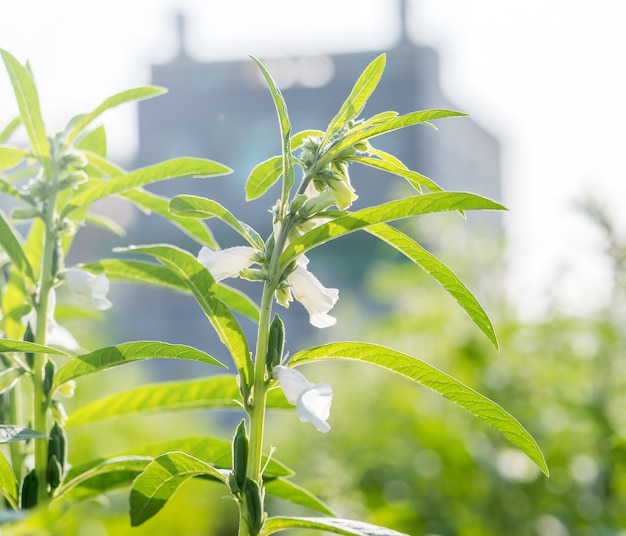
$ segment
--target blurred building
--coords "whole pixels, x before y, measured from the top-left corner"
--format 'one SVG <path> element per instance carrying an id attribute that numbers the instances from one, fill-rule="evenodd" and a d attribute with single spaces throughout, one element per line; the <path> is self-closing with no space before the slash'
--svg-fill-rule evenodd
<path id="1" fill-rule="evenodd" d="M 136 166 L 145 166 L 171 157 L 190 156 L 210 158 L 234 168 L 234 174 L 220 178 L 165 181 L 150 189 L 171 197 L 181 193 L 190 193 L 214 199 L 230 209 L 238 218 L 267 234 L 272 227 L 268 209 L 279 195 L 277 184 L 263 199 L 245 202 L 243 187 L 250 171 L 259 162 L 280 153 L 280 138 L 276 113 L 271 96 L 255 64 L 250 60 L 215 62 L 197 62 L 186 52 L 184 21 L 179 17 L 178 26 L 180 49 L 174 60 L 167 64 L 151 66 L 151 83 L 168 88 L 167 95 L 139 103 L 139 149 Z M 375 139 L 373 145 L 396 155 L 410 168 L 432 178 L 447 190 L 472 191 L 496 199 L 501 199 L 500 147 L 496 138 L 470 118 L 448 118 L 436 122 L 439 131 L 419 124 Z M 325 129 L 363 70 L 382 51 L 366 51 L 355 53 L 262 59 L 283 92 L 294 133 L 306 129 Z M 363 118 L 388 110 L 405 113 L 428 108 L 456 108 L 442 91 L 439 81 L 439 58 L 435 49 L 410 42 L 406 30 L 395 47 L 387 52 L 387 66 L 379 85 L 364 110 Z M 365 233 L 357 233 L 348 239 L 341 239 L 312 252 L 312 267 L 324 284 L 357 293 L 375 242 Z M 146 319 L 146 329 L 154 328 L 156 338 L 205 346 L 206 329 L 186 315 L 176 299 L 170 296 L 164 309 L 156 303 L 149 307 L 156 319 Z M 354 164 L 351 168 L 352 182 L 359 196 L 355 209 L 385 202 L 393 188 L 405 187 L 402 179 Z M 141 225 L 141 243 L 174 241 L 192 251 L 200 248 L 182 236 L 174 236 L 172 227 L 165 222 L 152 219 L 149 225 Z M 235 245 L 234 238 L 218 221 L 212 228 L 223 246 Z M 288 312 L 306 325 L 306 313 L 299 304 L 294 304 Z M 499 228 L 499 218 L 493 214 L 485 216 L 494 228 Z M 125 338 L 138 338 L 136 333 L 124 333 Z M 148 293 L 148 299 L 155 300 L 159 297 Z M 135 304 L 132 295 L 124 297 Z M 160 313 L 168 318 L 157 318 Z"/>

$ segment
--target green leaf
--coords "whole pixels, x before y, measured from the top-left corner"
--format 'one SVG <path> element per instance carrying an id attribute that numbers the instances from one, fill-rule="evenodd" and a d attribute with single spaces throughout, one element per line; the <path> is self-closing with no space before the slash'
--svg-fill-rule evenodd
<path id="1" fill-rule="evenodd" d="M 173 178 L 218 176 L 231 172 L 230 168 L 209 160 L 194 158 L 175 158 L 158 164 L 142 168 L 114 178 L 108 181 L 97 184 L 78 193 L 71 202 L 64 210 L 62 215 L 66 216 L 79 208 L 111 195 L 120 194 L 126 191 L 154 182 Z"/>
<path id="2" fill-rule="evenodd" d="M 22 368 L 11 367 L 3 370 L 0 373 L 0 395 L 10 390 L 16 384 L 18 379 L 27 371 Z"/>
<path id="3" fill-rule="evenodd" d="M 212 477 L 227 485 L 227 479 L 219 470 L 207 463 L 182 452 L 173 452 L 160 456 L 153 460 L 135 480 L 131 489 L 130 502 L 131 525 L 136 526 L 140 525 L 158 513 L 181 485 L 193 477 L 205 475 Z"/>
<path id="4" fill-rule="evenodd" d="M 0 143 L 6 143 L 14 132 L 20 126 L 21 122 L 21 117 L 18 116 L 11 120 L 7 126 L 0 132 Z"/>
<path id="5" fill-rule="evenodd" d="M 82 266 L 86 270 L 95 273 L 105 273 L 109 279 L 126 281 L 158 286 L 190 294 L 191 290 L 185 282 L 168 268 L 163 266 L 132 260 L 106 259 Z M 222 284 L 218 284 L 215 288 L 215 296 L 234 311 L 246 316 L 258 323 L 259 315 L 259 309 L 257 304 L 241 291 Z"/>
<path id="6" fill-rule="evenodd" d="M 214 248 L 219 248 L 217 241 L 207 226 L 202 222 L 197 221 L 184 216 L 184 214 L 179 215 L 170 211 L 170 199 L 146 191 L 142 189 L 134 189 L 123 193 L 122 196 L 144 211 L 149 212 L 153 212 L 165 218 L 187 234 L 202 244 Z"/>
<path id="7" fill-rule="evenodd" d="M 68 144 L 77 136 L 94 120 L 104 112 L 110 109 L 125 103 L 133 101 L 137 101 L 147 99 L 165 93 L 167 90 L 163 88 L 151 86 L 144 86 L 123 91 L 106 99 L 89 114 L 85 114 L 79 117 L 72 127 L 67 139 Z"/>
<path id="8" fill-rule="evenodd" d="M 114 220 L 108 217 L 101 214 L 92 213 L 88 213 L 85 218 L 85 223 L 103 229 L 112 233 L 120 237 L 127 235 L 125 229 Z"/>
<path id="9" fill-rule="evenodd" d="M 301 131 L 292 136 L 290 143 L 290 148 L 292 152 L 296 150 L 302 146 L 304 139 L 314 136 L 322 137 L 325 134 L 324 131 L 319 130 L 309 129 L 310 130 Z M 279 156 L 275 158 L 280 158 Z"/>
<path id="10" fill-rule="evenodd" d="M 299 255 L 318 245 L 357 230 L 376 224 L 421 214 L 446 211 L 471 210 L 502 210 L 506 208 L 489 199 L 474 194 L 458 192 L 438 192 L 422 195 L 414 196 L 349 213 L 317 227 L 292 241 L 281 255 L 280 261 L 284 266 Z"/>
<path id="11" fill-rule="evenodd" d="M 27 278 L 31 284 L 34 284 L 35 278 L 32 268 L 12 227 L 5 218 L 0 210 L 0 246 L 6 253 L 20 273 Z"/>
<path id="12" fill-rule="evenodd" d="M 495 429 L 520 449 L 548 476 L 549 471 L 540 448 L 532 437 L 517 420 L 496 403 L 463 384 L 454 378 L 424 362 L 408 355 L 378 345 L 354 342 L 341 342 L 317 347 L 297 353 L 290 361 L 291 365 L 314 361 L 337 359 L 354 360 L 372 364 L 404 376 L 429 388 L 457 404 Z"/>
<path id="13" fill-rule="evenodd" d="M 352 158 L 352 161 L 391 173 L 397 175 L 406 179 L 417 191 L 421 192 L 423 186 L 434 192 L 440 192 L 444 190 L 430 179 L 421 174 L 407 168 L 403 165 L 399 166 L 398 164 L 391 161 L 381 159 L 359 156 Z M 381 151 L 379 154 L 383 154 Z"/>
<path id="14" fill-rule="evenodd" d="M 0 454 L 0 492 L 8 502 L 13 509 L 18 509 L 19 485 L 15 475 L 11 466 L 1 451 Z"/>
<path id="15" fill-rule="evenodd" d="M 358 117 L 362 111 L 367 101 L 377 86 L 384 70 L 386 61 L 386 54 L 381 54 L 367 66 L 355 84 L 350 94 L 339 111 L 330 123 L 326 131 L 326 135 L 322 143 L 323 146 L 328 140 L 332 134 L 341 128 L 349 121 Z"/>
<path id="16" fill-rule="evenodd" d="M 422 268 L 438 282 L 442 285 L 467 313 L 470 317 L 497 349 L 498 344 L 494 329 L 486 313 L 473 295 L 450 269 L 433 255 L 405 234 L 390 226 L 383 224 L 379 224 L 366 228 L 366 231 L 387 243 L 399 251 Z"/>
<path id="17" fill-rule="evenodd" d="M 40 158 L 44 158 L 48 156 L 50 150 L 40 109 L 39 99 L 36 87 L 32 77 L 28 69 L 21 65 L 11 54 L 4 50 L 0 49 L 0 53 L 3 59 L 12 84 L 20 112 L 21 119 L 25 127 L 35 156 Z"/>
<path id="18" fill-rule="evenodd" d="M 75 357 L 58 371 L 55 378 L 57 387 L 72 379 L 127 363 L 147 359 L 179 359 L 197 361 L 222 367 L 226 367 L 215 359 L 204 352 L 186 345 L 177 345 L 153 341 L 139 341 L 126 343 L 115 346 L 99 349 L 91 353 Z"/>
<path id="19" fill-rule="evenodd" d="M 69 500 L 73 501 L 89 499 L 130 484 L 134 478 L 143 471 L 153 458 L 148 456 L 122 456 L 103 461 L 95 466 L 76 474 L 55 492 L 55 500 Z"/>
<path id="20" fill-rule="evenodd" d="M 169 245 L 153 245 L 151 246 L 132 246 L 125 250 L 130 252 L 146 254 L 154 257 L 170 269 L 187 284 L 195 298 L 218 334 L 222 343 L 226 346 L 230 353 L 237 369 L 242 376 L 242 380 L 248 386 L 253 373 L 253 367 L 249 353 L 247 340 L 237 321 L 227 306 L 216 297 L 216 283 L 209 272 L 194 256 L 183 250 Z"/>
<path id="21" fill-rule="evenodd" d="M 0 427 L 0 444 L 10 443 L 38 438 L 45 438 L 46 436 L 34 430 L 16 425 L 6 425 L 2 424 Z"/>
<path id="22" fill-rule="evenodd" d="M 282 172 L 284 179 L 281 200 L 285 203 L 289 196 L 289 192 L 295 181 L 295 174 L 292 160 L 290 140 L 291 132 L 291 126 L 285 102 L 281 92 L 269 73 L 261 62 L 253 56 L 250 56 L 260 69 L 265 79 L 274 101 L 278 116 L 282 143 Z"/>
<path id="23" fill-rule="evenodd" d="M 459 117 L 468 115 L 461 112 L 436 109 L 438 110 L 429 110 L 412 112 L 401 116 L 393 116 L 383 120 L 380 116 L 376 116 L 375 121 L 368 121 L 357 125 L 352 129 L 335 144 L 330 151 L 326 152 L 319 162 L 320 167 L 325 165 L 334 159 L 334 155 L 351 146 L 359 142 L 371 139 L 386 133 L 418 124 L 426 124 L 430 125 L 429 121 L 447 117 Z"/>
<path id="24" fill-rule="evenodd" d="M 274 156 L 267 160 L 260 163 L 253 168 L 246 182 L 245 190 L 246 194 L 246 200 L 248 201 L 256 199 L 262 196 L 280 177 L 283 171 L 283 161 L 282 156 Z"/>
<path id="25" fill-rule="evenodd" d="M 14 167 L 18 164 L 28 156 L 28 152 L 18 148 L 10 146 L 0 146 L 0 170 L 9 169 Z"/>
<path id="26" fill-rule="evenodd" d="M 0 353 L 10 352 L 51 354 L 56 355 L 68 356 L 68 354 L 58 349 L 34 343 L 18 340 L 4 339 L 0 339 Z"/>
<path id="27" fill-rule="evenodd" d="M 19 189 L 15 187 L 12 183 L 6 180 L 4 174 L 0 174 L 0 192 L 7 195 L 20 200 L 29 205 L 34 206 L 36 205 L 33 199 L 28 195 L 24 193 Z"/>
<path id="28" fill-rule="evenodd" d="M 101 125 L 82 136 L 80 140 L 75 145 L 75 147 L 83 151 L 89 151 L 105 159 L 107 152 L 107 141 L 105 127 Z"/>
<path id="29" fill-rule="evenodd" d="M 258 536 L 268 536 L 277 532 L 290 529 L 302 529 L 321 530 L 325 532 L 347 536 L 408 536 L 408 535 L 386 528 L 357 521 L 335 518 L 315 518 L 293 517 L 270 517 L 265 523 Z"/>
<path id="30" fill-rule="evenodd" d="M 210 199 L 191 195 L 180 195 L 175 197 L 170 201 L 169 208 L 172 213 L 188 218 L 210 218 L 217 217 L 236 231 L 255 249 L 261 249 L 265 246 L 262 238 L 248 225 L 235 218 L 231 212 L 215 201 Z"/>
<path id="31" fill-rule="evenodd" d="M 295 504 L 301 505 L 324 514 L 334 516 L 335 514 L 330 507 L 321 500 L 305 489 L 288 480 L 280 478 L 269 479 L 264 482 L 264 486 L 266 493 L 275 497 L 289 501 Z"/>
<path id="32" fill-rule="evenodd" d="M 182 381 L 161 383 L 134 388 L 81 406 L 70 415 L 66 427 L 70 428 L 133 415 L 185 410 L 214 408 L 227 409 L 242 409 L 242 401 L 235 375 L 227 375 Z M 282 406 L 277 405 L 282 402 L 276 397 L 272 397 L 271 406 L 289 408 L 290 406 L 283 396 Z"/>

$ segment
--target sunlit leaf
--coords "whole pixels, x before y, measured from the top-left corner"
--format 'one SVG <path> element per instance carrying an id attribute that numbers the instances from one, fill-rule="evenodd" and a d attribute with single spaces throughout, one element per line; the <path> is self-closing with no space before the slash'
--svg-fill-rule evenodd
<path id="1" fill-rule="evenodd" d="M 68 354 L 58 349 L 34 343 L 18 340 L 4 339 L 0 339 L 0 353 L 11 352 L 51 354 L 58 355 L 68 356 Z"/>
<path id="2" fill-rule="evenodd" d="M 118 236 L 122 237 L 126 235 L 126 230 L 114 220 L 108 217 L 101 214 L 97 214 L 92 212 L 87 214 L 85 218 L 85 223 L 102 229 L 110 232 Z"/>
<path id="3" fill-rule="evenodd" d="M 82 136 L 80 140 L 75 145 L 75 147 L 81 150 L 88 151 L 105 159 L 107 152 L 107 142 L 106 133 L 104 126 L 100 125 Z"/>
<path id="4" fill-rule="evenodd" d="M 264 524 L 259 536 L 268 536 L 277 532 L 290 529 L 307 529 L 325 532 L 347 536 L 409 536 L 407 535 L 387 528 L 369 524 L 363 522 L 336 518 L 315 518 L 293 517 L 270 517 Z"/>
<path id="5" fill-rule="evenodd" d="M 0 133 L 0 143 L 5 143 L 9 140 L 11 136 L 21 124 L 21 117 L 18 116 L 12 119 L 9 123 Z"/>
<path id="6" fill-rule="evenodd" d="M 245 188 L 246 194 L 246 200 L 253 200 L 262 196 L 279 178 L 282 174 L 283 170 L 282 156 L 274 156 L 267 160 L 262 162 L 254 167 L 247 180 Z"/>
<path id="7" fill-rule="evenodd" d="M 204 475 L 210 476 L 227 485 L 227 479 L 219 470 L 207 463 L 182 452 L 172 452 L 155 458 L 135 480 L 131 489 L 130 504 L 131 526 L 138 526 L 158 513 L 182 484 L 194 477 Z"/>
<path id="8" fill-rule="evenodd" d="M 0 492 L 8 502 L 12 508 L 16 509 L 18 508 L 19 486 L 18 482 L 11 466 L 1 451 L 0 453 Z"/>
<path id="9" fill-rule="evenodd" d="M 141 414 L 151 414 L 161 412 L 213 408 L 242 410 L 243 406 L 235 375 L 213 376 L 206 378 L 174 382 L 166 382 L 138 387 L 83 405 L 71 414 L 67 423 L 67 428 L 93 424 L 106 420 Z M 274 390 L 267 406 L 275 408 L 287 408 L 291 407 L 279 390 Z"/>
<path id="10" fill-rule="evenodd" d="M 397 373 L 429 388 L 462 407 L 498 431 L 512 443 L 518 447 L 547 475 L 549 471 L 540 448 L 532 437 L 517 420 L 497 404 L 447 374 L 416 358 L 379 345 L 355 342 L 343 342 L 325 345 L 300 352 L 292 357 L 290 364 L 294 365 L 307 362 L 336 359 L 353 360 L 371 364 Z"/>
<path id="11" fill-rule="evenodd" d="M 250 56 L 260 69 L 270 90 L 278 115 L 282 145 L 282 173 L 284 178 L 281 199 L 287 200 L 289 192 L 295 181 L 295 174 L 293 166 L 290 141 L 291 133 L 291 126 L 285 102 L 281 92 L 277 85 L 261 61 L 253 56 Z"/>
<path id="12" fill-rule="evenodd" d="M 238 220 L 231 212 L 215 201 L 207 198 L 190 195 L 180 195 L 175 197 L 170 201 L 169 208 L 172 213 L 189 218 L 218 218 L 236 231 L 254 248 L 259 249 L 263 248 L 264 243 L 261 237 L 248 225 Z"/>
<path id="13" fill-rule="evenodd" d="M 18 164 L 28 156 L 28 153 L 25 151 L 16 147 L 8 146 L 0 146 L 0 169 L 10 169 Z"/>
<path id="14" fill-rule="evenodd" d="M 5 218 L 0 210 L 0 247 L 4 250 L 15 266 L 32 284 L 35 280 L 32 268 L 16 235 L 12 227 Z"/>
<path id="15" fill-rule="evenodd" d="M 25 374 L 26 370 L 22 368 L 11 367 L 5 369 L 0 372 L 0 395 L 8 391 L 13 388 L 19 378 Z"/>
<path id="16" fill-rule="evenodd" d="M 141 189 L 132 189 L 120 195 L 141 209 L 146 212 L 153 212 L 163 217 L 200 243 L 215 249 L 219 247 L 218 243 L 209 228 L 202 222 L 186 217 L 182 214 L 178 214 L 170 212 L 170 199 Z"/>
<path id="17" fill-rule="evenodd" d="M 0 49 L 0 53 L 3 59 L 12 84 L 20 112 L 21 119 L 25 127 L 34 153 L 37 157 L 44 158 L 49 155 L 49 147 L 46 135 L 45 128 L 40 109 L 39 99 L 36 87 L 32 77 L 28 70 L 15 59 L 11 54 L 4 50 Z"/>
<path id="18" fill-rule="evenodd" d="M 429 252 L 405 234 L 390 226 L 383 224 L 378 224 L 366 228 L 367 232 L 389 244 L 425 270 L 431 276 L 442 285 L 467 313 L 493 344 L 495 348 L 499 348 L 494 329 L 487 315 L 475 297 L 450 269 Z"/>
<path id="19" fill-rule="evenodd" d="M 280 478 L 265 480 L 264 485 L 266 493 L 273 496 L 311 509 L 327 515 L 335 515 L 331 508 L 321 500 L 305 489 L 288 480 Z"/>
<path id="20" fill-rule="evenodd" d="M 194 256 L 183 250 L 169 245 L 151 245 L 149 246 L 133 246 L 125 250 L 129 252 L 145 254 L 154 257 L 165 265 L 187 284 L 195 298 L 218 334 L 222 342 L 228 349 L 238 370 L 242 376 L 242 381 L 249 385 L 253 367 L 249 353 L 247 340 L 240 326 L 228 307 L 216 297 L 216 283 L 209 272 Z"/>
<path id="21" fill-rule="evenodd" d="M 406 168 L 406 166 L 399 166 L 395 162 L 382 159 L 358 156 L 351 159 L 355 162 L 385 171 L 404 178 L 417 190 L 421 192 L 423 187 L 427 188 L 432 192 L 439 192 L 444 190 L 435 183 L 435 182 L 421 174 Z"/>
<path id="22" fill-rule="evenodd" d="M 38 438 L 45 438 L 46 436 L 34 430 L 16 425 L 6 425 L 2 424 L 0 427 L 0 444 L 10 443 Z"/>
<path id="23" fill-rule="evenodd" d="M 360 210 L 335 219 L 317 227 L 291 242 L 283 253 L 280 260 L 283 265 L 289 262 L 295 257 L 320 244 L 371 225 L 427 213 L 447 211 L 470 210 L 504 210 L 503 206 L 489 199 L 474 194 L 457 192 L 439 192 L 415 196 Z"/>
<path id="24" fill-rule="evenodd" d="M 106 99 L 90 113 L 80 116 L 74 124 L 67 138 L 68 143 L 81 133 L 83 129 L 104 112 L 110 109 L 125 103 L 133 101 L 137 101 L 147 99 L 164 93 L 167 89 L 151 86 L 146 86 L 125 90 Z"/>
<path id="25" fill-rule="evenodd" d="M 167 179 L 191 177 L 213 177 L 232 172 L 229 168 L 218 163 L 203 159 L 193 158 L 176 158 L 150 166 L 139 169 L 98 184 L 84 190 L 77 194 L 72 201 L 63 211 L 63 215 L 66 216 L 82 206 L 89 205 L 98 200 L 111 195 L 120 194 L 131 189 L 151 183 Z"/>
<path id="26" fill-rule="evenodd" d="M 77 356 L 60 369 L 55 378 L 57 387 L 70 380 L 78 377 L 132 362 L 147 359 L 179 359 L 195 361 L 217 366 L 224 367 L 218 360 L 199 350 L 185 345 L 177 345 L 153 341 L 140 341 L 126 343 L 97 350 L 88 354 Z"/>
<path id="27" fill-rule="evenodd" d="M 386 61 L 386 54 L 381 54 L 367 66 L 355 84 L 350 94 L 343 104 L 339 111 L 331 121 L 327 129 L 325 138 L 323 143 L 327 142 L 329 137 L 336 131 L 345 125 L 349 121 L 358 117 L 362 111 L 369 98 L 377 86 L 384 70 Z"/>

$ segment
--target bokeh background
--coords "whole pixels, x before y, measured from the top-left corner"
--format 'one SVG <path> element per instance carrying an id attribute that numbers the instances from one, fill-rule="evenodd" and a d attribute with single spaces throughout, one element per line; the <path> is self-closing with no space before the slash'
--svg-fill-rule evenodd
<path id="1" fill-rule="evenodd" d="M 311 261 L 324 284 L 341 288 L 337 327 L 320 334 L 307 327 L 288 336 L 293 350 L 309 341 L 359 339 L 384 344 L 424 359 L 494 399 L 521 420 L 543 447 L 553 476 L 546 480 L 525 457 L 474 419 L 429 392 L 391 377 L 342 365 L 307 369 L 310 378 L 332 383 L 336 393 L 330 435 L 321 436 L 286 413 L 271 421 L 268 436 L 283 460 L 298 471 L 298 481 L 309 486 L 345 516 L 357 517 L 417 535 L 622 535 L 626 532 L 624 309 L 623 123 L 626 80 L 620 63 L 626 46 L 626 5 L 617 1 L 518 2 L 434 0 L 286 1 L 111 0 L 106 3 L 38 0 L 0 3 L 0 46 L 33 66 L 46 121 L 60 129 L 73 114 L 89 110 L 111 94 L 135 85 L 158 83 L 170 87 L 169 95 L 142 105 L 118 109 L 105 116 L 111 158 L 129 168 L 172 156 L 197 155 L 228 163 L 239 186 L 256 162 L 279 152 L 278 130 L 271 139 L 274 112 L 270 98 L 248 80 L 247 98 L 237 101 L 229 86 L 200 82 L 199 126 L 175 106 L 189 95 L 194 73 L 214 79 L 246 69 L 248 53 L 264 59 L 283 87 L 293 122 L 303 128 L 323 128 L 324 115 L 337 109 L 346 95 L 327 92 L 339 78 L 353 79 L 377 54 L 387 51 L 391 84 L 370 114 L 410 104 L 461 109 L 473 117 L 465 123 L 441 124 L 440 132 L 423 135 L 401 134 L 389 149 L 419 156 L 409 164 L 451 189 L 468 190 L 498 198 L 510 212 L 492 219 L 433 216 L 406 225 L 459 274 L 485 305 L 500 337 L 501 353 L 495 352 L 445 292 L 383 249 L 354 241 L 355 254 L 373 258 L 347 269 L 338 249 Z M 207 324 L 189 302 L 117 286 L 112 293 L 117 306 L 108 316 L 74 330 L 83 346 L 162 335 L 170 341 L 212 346 Z M 73 431 L 75 464 L 93 452 L 122 452 L 138 441 L 207 431 L 227 439 L 236 416 L 194 413 L 108 424 L 96 433 L 87 426 Z M 210 483 L 193 482 L 155 519 L 131 534 L 233 534 L 234 509 Z M 61 526 L 59 534 L 126 534 L 125 495 L 118 495 Z M 149 376 L 155 381 L 204 373 L 192 367 L 161 367 L 112 373 L 107 383 L 82 385 L 76 403 L 131 386 Z M 130 227 L 126 242 L 170 240 L 158 224 L 114 205 L 100 207 Z M 120 240 L 95 233 L 82 240 L 76 262 L 99 254 Z M 0 125 L 17 115 L 7 76 L 0 76 Z M 405 101 L 404 77 L 416 72 L 413 101 Z M 214 133 L 222 120 L 231 142 L 225 149 Z M 226 178 L 210 194 L 231 196 Z M 290 311 L 293 327 L 307 318 L 293 306 Z M 254 106 L 254 113 L 234 113 L 243 104 Z M 484 153 L 477 150 L 482 139 L 488 146 Z"/>

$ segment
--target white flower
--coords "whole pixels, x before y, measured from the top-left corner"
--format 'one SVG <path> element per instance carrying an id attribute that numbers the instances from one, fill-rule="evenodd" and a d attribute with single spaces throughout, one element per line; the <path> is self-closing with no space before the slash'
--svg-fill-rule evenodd
<path id="1" fill-rule="evenodd" d="M 256 252 L 250 247 L 242 246 L 238 246 L 216 251 L 204 247 L 201 249 L 198 255 L 198 261 L 204 265 L 209 270 L 216 282 L 226 278 L 239 276 L 240 272 L 244 270 L 255 262 Z"/>
<path id="2" fill-rule="evenodd" d="M 275 366 L 272 373 L 279 382 L 280 386 L 289 402 L 296 405 L 297 414 L 301 422 L 311 422 L 319 432 L 325 433 L 329 431 L 330 427 L 326 421 L 329 417 L 333 394 L 331 386 L 325 383 L 312 384 L 299 372 L 294 369 L 281 366 Z"/>
<path id="3" fill-rule="evenodd" d="M 75 293 L 89 297 L 92 301 L 96 309 L 102 311 L 109 309 L 113 304 L 106 298 L 109 290 L 109 281 L 104 273 L 96 275 L 86 271 L 76 268 L 70 268 L 65 271 L 64 278 L 71 290 Z"/>
<path id="4" fill-rule="evenodd" d="M 294 296 L 306 309 L 309 314 L 311 324 L 316 327 L 321 328 L 333 326 L 337 319 L 327 314 L 334 306 L 338 299 L 338 290 L 333 288 L 325 288 L 315 276 L 306 269 L 309 260 L 304 256 L 300 256 L 298 260 L 295 270 L 287 277 L 287 281 L 290 286 Z"/>

